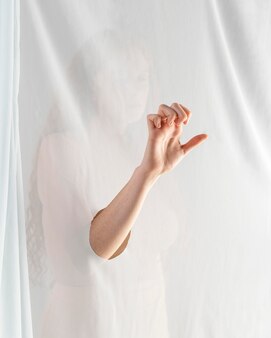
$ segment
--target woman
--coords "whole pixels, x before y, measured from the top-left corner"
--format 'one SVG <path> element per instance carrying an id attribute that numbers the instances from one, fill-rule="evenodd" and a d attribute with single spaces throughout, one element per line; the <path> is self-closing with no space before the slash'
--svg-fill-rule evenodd
<path id="1" fill-rule="evenodd" d="M 49 133 L 43 140 L 39 149 L 37 175 L 38 190 L 42 206 L 42 220 L 46 249 L 55 282 L 43 315 L 40 337 L 45 338 L 63 337 L 124 338 L 166 338 L 168 333 L 163 276 L 160 257 L 162 245 L 168 246 L 172 240 L 164 226 L 165 222 L 172 223 L 166 206 L 164 216 L 158 209 L 167 204 L 159 193 L 146 198 L 158 178 L 173 169 L 187 153 L 206 139 L 207 134 L 199 134 L 182 146 L 179 141 L 183 126 L 188 123 L 191 113 L 187 108 L 178 103 L 160 105 L 157 114 L 147 114 L 148 139 L 143 158 L 138 149 L 132 147 L 130 128 L 138 128 L 137 122 L 143 114 L 148 92 L 148 63 L 139 48 L 121 48 L 122 40 L 108 35 L 103 40 L 99 38 L 99 49 L 105 57 L 99 67 L 100 56 L 96 58 L 97 63 L 90 82 L 83 88 L 88 88 L 88 94 L 82 94 L 82 76 L 86 75 L 87 63 L 95 63 L 93 56 L 80 59 L 89 47 L 79 52 L 80 58 L 75 58 L 69 71 L 72 88 L 80 87 L 79 93 L 88 100 L 90 91 L 95 102 L 95 110 L 99 114 L 90 114 L 80 99 L 84 118 L 76 123 L 72 120 L 69 127 L 64 130 Z M 133 169 L 133 163 L 139 159 L 139 163 Z M 157 210 L 153 216 L 155 199 Z M 128 78 L 120 78 L 124 73 Z M 110 59 L 106 57 L 110 50 Z M 83 63 L 86 67 L 80 70 Z"/>

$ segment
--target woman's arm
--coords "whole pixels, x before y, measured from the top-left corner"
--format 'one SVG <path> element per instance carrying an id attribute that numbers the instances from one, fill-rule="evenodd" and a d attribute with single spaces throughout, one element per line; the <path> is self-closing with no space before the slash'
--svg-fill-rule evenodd
<path id="1" fill-rule="evenodd" d="M 209 136 L 206 134 L 200 134 L 193 137 L 186 143 L 181 145 L 179 138 L 182 132 L 182 125 L 188 123 L 191 113 L 187 108 L 182 105 L 174 102 L 170 107 L 164 104 L 160 105 L 157 114 L 148 114 L 147 117 L 149 136 L 142 163 L 134 170 L 133 174 L 127 183 L 106 208 L 100 210 L 92 220 L 89 235 L 89 242 L 93 250 L 100 256 L 107 259 L 113 258 L 120 254 L 125 248 L 129 239 L 131 229 L 142 207 L 144 201 L 148 193 L 153 185 L 161 175 L 173 169 L 187 153 L 204 141 Z"/>
<path id="2" fill-rule="evenodd" d="M 131 229 L 142 207 L 144 201 L 149 191 L 160 175 L 156 173 L 147 172 L 143 166 L 137 166 L 131 177 L 127 183 L 106 208 L 99 211 L 92 220 L 89 236 L 89 241 L 92 248 L 96 254 L 104 258 L 111 259 L 121 254 L 128 244 Z"/>

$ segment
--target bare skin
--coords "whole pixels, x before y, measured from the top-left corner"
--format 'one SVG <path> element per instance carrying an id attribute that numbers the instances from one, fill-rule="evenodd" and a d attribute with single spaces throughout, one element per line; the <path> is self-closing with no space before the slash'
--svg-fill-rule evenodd
<path id="1" fill-rule="evenodd" d="M 208 138 L 208 134 L 199 134 L 193 137 L 186 143 L 182 145 L 179 140 L 182 133 L 182 127 L 188 123 L 192 114 L 190 110 L 184 106 L 178 103 L 173 103 L 170 107 L 164 104 L 160 104 L 157 114 L 148 114 L 147 117 L 148 133 L 149 132 L 147 144 L 141 164 L 135 169 L 131 177 L 127 183 L 115 197 L 105 208 L 98 211 L 92 220 L 89 235 L 89 243 L 96 254 L 105 259 L 113 259 L 122 253 L 125 249 L 128 243 L 132 228 L 139 214 L 145 199 L 152 187 L 161 175 L 172 170 L 191 150 Z"/>

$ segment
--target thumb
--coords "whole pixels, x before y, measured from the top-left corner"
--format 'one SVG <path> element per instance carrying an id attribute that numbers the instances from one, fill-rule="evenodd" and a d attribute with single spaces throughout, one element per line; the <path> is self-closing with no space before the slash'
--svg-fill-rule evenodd
<path id="1" fill-rule="evenodd" d="M 183 148 L 184 154 L 185 154 L 189 152 L 195 147 L 197 146 L 208 138 L 208 135 L 206 134 L 201 134 L 197 135 L 192 138 L 186 143 L 182 145 L 181 146 L 182 150 Z"/>

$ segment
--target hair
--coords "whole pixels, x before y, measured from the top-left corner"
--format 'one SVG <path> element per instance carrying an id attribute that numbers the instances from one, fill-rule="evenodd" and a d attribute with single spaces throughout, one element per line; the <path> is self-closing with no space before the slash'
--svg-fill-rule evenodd
<path id="1" fill-rule="evenodd" d="M 96 76 L 100 70 L 110 66 L 109 61 L 111 54 L 115 53 L 117 57 L 123 53 L 129 57 L 133 57 L 133 51 L 137 50 L 141 52 L 150 65 L 150 71 L 152 68 L 152 60 L 148 52 L 146 47 L 140 39 L 127 33 L 107 29 L 86 40 L 74 55 L 65 71 L 64 77 L 60 87 L 55 90 L 51 106 L 39 140 L 36 149 L 33 168 L 30 178 L 29 205 L 26 212 L 27 256 L 28 254 L 29 275 L 31 284 L 36 285 L 51 286 L 53 282 L 54 278 L 50 270 L 46 250 L 42 222 L 42 207 L 37 188 L 37 169 L 39 149 L 42 141 L 45 136 L 56 132 L 60 132 L 77 127 L 83 128 L 84 122 L 88 119 L 90 115 L 96 112 L 95 87 L 95 82 Z"/>

